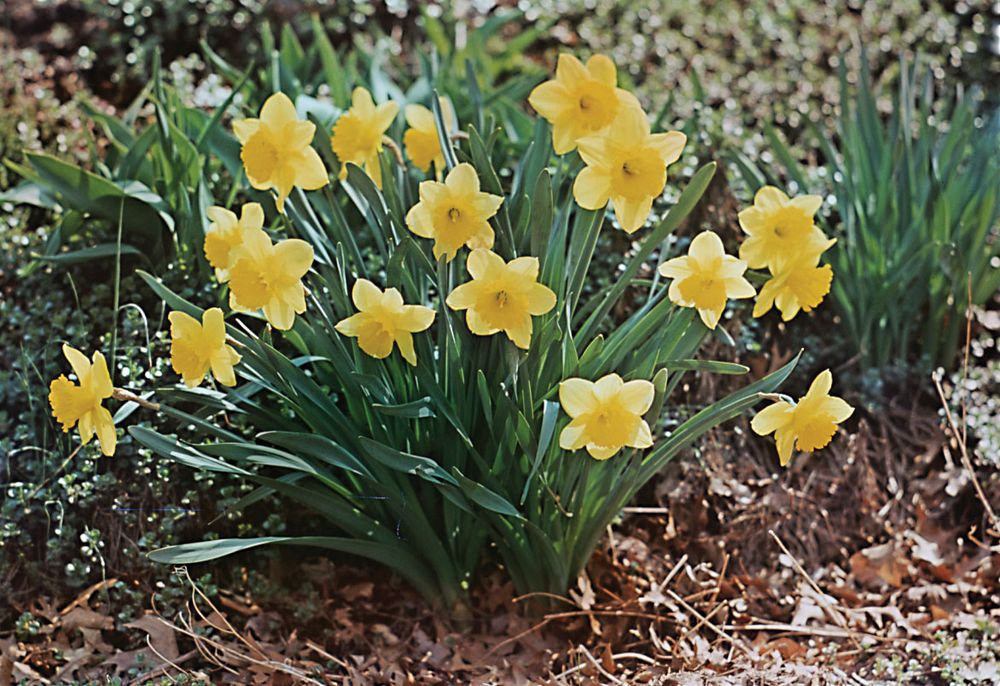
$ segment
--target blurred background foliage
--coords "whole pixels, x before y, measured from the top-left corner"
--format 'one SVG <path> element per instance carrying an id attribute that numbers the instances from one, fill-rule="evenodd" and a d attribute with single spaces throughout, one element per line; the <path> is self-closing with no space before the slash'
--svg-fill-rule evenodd
<path id="1" fill-rule="evenodd" d="M 995 111 L 1000 70 L 997 41 L 998 11 L 985 3 L 903 0 L 880 3 L 797 0 L 719 0 L 698 6 L 672 0 L 548 0 L 516 2 L 301 2 L 294 0 L 6 0 L 0 16 L 0 159 L 12 162 L 0 170 L 0 287 L 0 480 L 5 496 L 0 522 L 0 626 L 14 623 L 7 609 L 42 585 L 54 593 L 72 592 L 111 575 L 135 581 L 113 591 L 138 603 L 169 570 L 149 566 L 142 552 L 191 537 L 243 494 L 236 485 L 160 462 L 124 438 L 117 458 L 101 461 L 93 444 L 67 460 L 75 444 L 58 430 L 45 408 L 48 381 L 61 371 L 58 348 L 62 340 L 86 349 L 110 348 L 111 330 L 118 323 L 116 376 L 125 386 L 162 375 L 166 341 L 155 335 L 164 316 L 151 294 L 126 275 L 117 302 L 108 278 L 113 263 L 105 253 L 72 260 L 36 261 L 115 242 L 116 222 L 89 208 L 67 206 L 40 195 L 31 203 L 11 197 L 33 165 L 28 153 L 45 154 L 114 182 L 143 181 L 160 199 L 173 224 L 161 255 L 125 255 L 125 270 L 155 260 L 159 274 L 178 274 L 171 287 L 196 303 L 209 297 L 183 288 L 186 270 L 199 269 L 197 251 L 169 250 L 179 225 L 190 232 L 180 245 L 194 244 L 206 198 L 228 202 L 229 169 L 215 162 L 205 189 L 185 175 L 185 165 L 212 164 L 207 151 L 166 144 L 166 140 L 195 142 L 214 108 L 256 108 L 262 94 L 238 87 L 248 69 L 257 84 L 277 60 L 317 102 L 319 119 L 332 117 L 350 82 L 335 85 L 314 41 L 318 21 L 346 76 L 375 62 L 387 76 L 437 70 L 443 81 L 463 79 L 466 56 L 476 59 L 486 85 L 521 82 L 510 98 L 549 71 L 559 50 L 609 53 L 660 124 L 685 129 L 691 140 L 677 175 L 683 178 L 710 158 L 725 162 L 738 154 L 757 161 L 777 179 L 787 181 L 788 160 L 801 164 L 808 185 L 829 190 L 828 161 L 809 131 L 811 120 L 834 136 L 841 100 L 840 66 L 854 94 L 862 51 L 870 63 L 872 106 L 880 119 L 891 113 L 901 57 L 921 65 L 942 94 L 981 86 L 980 112 Z M 765 354 L 779 331 L 790 348 L 808 347 L 798 374 L 852 359 L 850 340 L 828 334 L 836 320 L 829 308 L 788 328 L 771 320 L 749 321 L 747 311 L 735 309 L 729 319 L 742 351 Z M 952 377 L 953 386 L 965 386 L 977 408 L 971 412 L 984 463 L 996 441 L 996 348 L 989 335 L 973 348 L 969 378 Z M 750 198 L 753 181 L 723 166 L 693 226 L 710 225 L 736 244 L 735 211 Z M 854 393 L 876 404 L 907 375 L 883 369 L 867 375 L 854 367 Z M 605 283 L 615 277 L 618 255 L 631 247 L 620 232 L 605 232 L 599 252 Z M 788 148 L 783 160 L 765 130 L 772 124 Z M 151 92 L 152 66 L 162 63 L 162 92 Z M 479 45 L 474 28 L 492 21 L 499 25 Z M 282 534 L 282 518 L 270 517 L 256 527 Z M 169 103 L 167 122 L 157 120 L 157 104 Z M 129 158 L 129 152 L 146 134 L 149 145 Z M 245 522 L 233 518 L 229 533 L 238 535 Z M 137 473 L 145 476 L 143 489 L 130 488 Z M 459 110 L 464 94 L 452 88 Z"/>

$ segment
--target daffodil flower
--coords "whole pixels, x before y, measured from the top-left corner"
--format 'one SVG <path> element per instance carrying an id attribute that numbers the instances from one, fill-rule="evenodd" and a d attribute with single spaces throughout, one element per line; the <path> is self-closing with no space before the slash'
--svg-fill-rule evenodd
<path id="1" fill-rule="evenodd" d="M 555 78 L 539 85 L 529 94 L 528 103 L 544 118 L 549 121 L 553 129 L 553 149 L 558 156 L 576 149 L 579 139 L 607 128 L 624 108 L 640 108 L 639 103 L 631 93 L 616 87 L 617 81 L 616 68 L 611 59 L 603 55 L 593 55 L 584 66 L 575 56 L 561 53 L 558 60 Z"/>
<path id="2" fill-rule="evenodd" d="M 666 167 L 678 159 L 686 142 L 686 135 L 676 131 L 652 134 L 645 113 L 634 107 L 625 107 L 605 133 L 585 137 L 578 140 L 579 152 L 587 166 L 577 176 L 573 188 L 575 200 L 583 208 L 593 210 L 603 208 L 610 200 L 622 229 L 632 234 L 644 224 L 651 210 L 653 200 L 662 193 L 666 182 Z"/>
<path id="3" fill-rule="evenodd" d="M 771 186 L 765 186 L 756 193 L 753 206 L 742 210 L 738 216 L 739 222 L 747 237 L 740 247 L 740 256 L 751 269 L 770 268 L 781 262 L 795 262 L 805 254 L 822 253 L 833 244 L 814 223 L 814 216 L 823 202 L 820 196 L 808 195 L 789 198 L 783 191 Z"/>
<path id="4" fill-rule="evenodd" d="M 343 181 L 347 176 L 347 164 L 351 163 L 363 168 L 376 185 L 381 188 L 381 169 L 379 161 L 379 154 L 383 148 L 382 137 L 389 128 L 399 111 L 398 103 L 391 101 L 376 106 L 369 91 L 362 87 L 356 87 L 352 94 L 352 106 L 338 118 L 332 130 L 331 147 L 341 163 L 339 178 Z"/>
<path id="5" fill-rule="evenodd" d="M 486 249 L 476 249 L 469 254 L 466 266 L 473 280 L 454 288 L 445 302 L 452 310 L 466 310 L 467 325 L 473 334 L 487 336 L 503 331 L 516 346 L 523 349 L 529 349 L 533 326 L 531 317 L 548 313 L 556 304 L 555 292 L 537 282 L 540 261 L 534 257 L 519 257 L 507 263 L 498 255 Z"/>
<path id="6" fill-rule="evenodd" d="M 314 254 L 312 246 L 301 239 L 289 239 L 273 244 L 267 233 L 261 230 L 247 233 L 241 245 L 233 254 L 230 272 L 230 307 L 237 311 L 249 312 L 262 309 L 268 322 L 277 329 L 286 330 L 293 326 L 295 315 L 305 312 L 305 290 L 302 279 L 312 265 Z"/>
<path id="7" fill-rule="evenodd" d="M 595 382 L 579 378 L 573 378 L 563 381 L 559 387 L 559 398 L 562 409 L 573 419 L 560 433 L 560 447 L 565 450 L 577 450 L 584 447 L 593 458 L 600 460 L 608 459 L 625 447 L 644 449 L 653 445 L 650 427 L 642 417 L 651 407 L 654 397 L 654 385 L 645 379 L 626 382 L 617 374 L 608 374 Z"/>
<path id="8" fill-rule="evenodd" d="M 721 239 L 714 232 L 704 231 L 693 238 L 686 256 L 674 258 L 660 265 L 659 271 L 664 277 L 673 279 L 668 291 L 669 300 L 681 306 L 696 308 L 704 324 L 710 329 L 715 329 L 728 300 L 753 297 L 756 293 L 753 287 L 743 276 L 748 266 L 745 262 L 725 253 Z"/>
<path id="9" fill-rule="evenodd" d="M 206 213 L 211 222 L 205 234 L 204 251 L 206 258 L 215 271 L 217 280 L 222 284 L 228 280 L 231 253 L 242 243 L 244 235 L 249 232 L 262 230 L 264 221 L 264 211 L 259 203 L 246 203 L 242 207 L 239 219 L 231 210 L 216 206 L 209 207 Z"/>
<path id="10" fill-rule="evenodd" d="M 407 155 L 417 168 L 426 173 L 433 163 L 435 172 L 438 176 L 445 167 L 445 160 L 440 144 L 435 117 L 431 110 L 419 104 L 406 105 L 404 115 L 409 127 L 404 134 L 403 140 Z M 438 98 L 447 127 L 454 127 L 455 117 L 449 101 L 444 98 Z"/>
<path id="11" fill-rule="evenodd" d="M 116 448 L 116 433 L 111 413 L 101 404 L 103 400 L 112 396 L 114 391 L 105 358 L 101 352 L 93 353 L 91 362 L 80 351 L 64 343 L 62 350 L 77 378 L 78 383 L 74 384 L 63 374 L 51 382 L 49 400 L 53 415 L 62 426 L 64 432 L 68 432 L 77 424 L 83 445 L 87 444 L 96 433 L 104 456 L 112 456 Z"/>
<path id="12" fill-rule="evenodd" d="M 830 291 L 833 275 L 831 265 L 818 266 L 818 256 L 807 256 L 803 259 L 784 260 L 779 262 L 772 269 L 773 277 L 766 282 L 758 295 L 753 312 L 753 317 L 762 317 L 776 305 L 781 314 L 783 321 L 789 321 L 801 311 L 809 312 L 820 304 Z"/>
<path id="13" fill-rule="evenodd" d="M 185 384 L 191 388 L 198 386 L 206 374 L 210 371 L 216 380 L 224 386 L 236 386 L 236 380 L 233 367 L 240 361 L 241 357 L 226 341 L 226 333 L 223 312 L 218 308 L 211 308 L 204 311 L 201 322 L 184 312 L 172 311 L 168 316 L 171 326 L 171 361 L 173 369 L 181 376 Z"/>
<path id="14" fill-rule="evenodd" d="M 497 211 L 503 201 L 502 197 L 480 191 L 480 183 L 474 167 L 466 162 L 453 167 L 443 183 L 431 180 L 421 182 L 419 186 L 419 202 L 411 208 L 406 217 L 406 223 L 409 230 L 418 236 L 434 240 L 433 253 L 436 260 L 443 255 L 447 261 L 452 260 L 463 245 L 473 249 L 492 247 L 495 239 L 494 232 L 488 221 Z"/>
<path id="15" fill-rule="evenodd" d="M 401 354 L 410 365 L 416 365 L 416 357 L 412 334 L 426 330 L 431 326 L 436 314 L 433 309 L 419 305 L 406 305 L 399 291 L 395 288 L 388 288 L 384 292 L 367 279 L 357 279 L 352 290 L 352 299 L 359 312 L 338 322 L 335 327 L 338 332 L 346 336 L 357 338 L 359 347 L 367 354 L 380 360 L 390 355 L 394 345 L 398 346 Z"/>
<path id="16" fill-rule="evenodd" d="M 751 422 L 752 431 L 762 436 L 774 433 L 781 466 L 788 465 L 794 449 L 804 452 L 812 452 L 829 444 L 837 430 L 837 426 L 853 414 L 853 408 L 841 398 L 829 395 L 833 380 L 830 370 L 824 370 L 814 379 L 807 393 L 796 403 L 783 400 L 776 401 L 758 413 Z"/>
<path id="17" fill-rule="evenodd" d="M 329 182 L 328 173 L 317 151 L 310 146 L 315 133 L 315 124 L 298 119 L 294 105 L 287 96 L 280 92 L 272 95 L 265 101 L 259 117 L 233 121 L 233 130 L 242 146 L 241 157 L 250 185 L 259 190 L 276 190 L 276 204 L 279 212 L 283 212 L 285 200 L 295 186 L 308 190 L 315 190 L 324 186 Z"/>

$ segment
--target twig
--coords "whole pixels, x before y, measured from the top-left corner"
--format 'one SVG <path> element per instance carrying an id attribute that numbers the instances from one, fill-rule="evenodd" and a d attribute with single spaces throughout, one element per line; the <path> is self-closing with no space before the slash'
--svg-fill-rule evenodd
<path id="1" fill-rule="evenodd" d="M 599 672 L 614 683 L 623 686 L 627 686 L 626 682 L 615 676 L 606 670 L 594 656 L 589 651 L 583 644 L 580 644 L 577 649 L 582 652 Z"/>
<path id="2" fill-rule="evenodd" d="M 828 627 L 820 627 L 800 626 L 783 623 L 755 623 L 751 624 L 739 625 L 732 624 L 723 626 L 724 629 L 732 631 L 775 631 L 784 633 L 833 638 L 847 638 L 858 637 L 870 639 L 882 642 L 899 642 L 912 641 L 915 637 L 886 637 L 868 633 Z"/>
<path id="3" fill-rule="evenodd" d="M 969 475 L 977 495 L 992 523 L 994 531 L 1000 532 L 1000 521 L 987 499 L 978 479 L 968 454 L 966 443 L 962 435 L 958 430 L 939 379 L 937 375 L 933 375 L 933 380 L 944 409 L 946 418 L 953 434 L 958 444 L 963 465 Z"/>
<path id="4" fill-rule="evenodd" d="M 795 569 L 807 582 L 817 594 L 817 600 L 823 608 L 845 631 L 851 632 L 852 630 L 848 625 L 845 617 L 831 604 L 826 599 L 826 595 L 815 582 L 806 572 L 797 559 L 788 549 L 774 531 L 769 529 L 768 533 L 774 540 L 782 551 L 791 561 Z"/>
<path id="5" fill-rule="evenodd" d="M 114 388 L 113 392 L 113 396 L 116 400 L 128 402 L 134 402 L 143 408 L 155 411 L 160 411 L 160 404 L 149 401 L 127 390 L 118 388 Z"/>
<path id="6" fill-rule="evenodd" d="M 676 593 L 670 589 L 666 589 L 666 593 L 686 610 L 702 622 L 706 627 L 738 649 L 752 660 L 758 658 L 753 651 L 744 646 L 742 642 L 731 636 L 711 622 Z"/>

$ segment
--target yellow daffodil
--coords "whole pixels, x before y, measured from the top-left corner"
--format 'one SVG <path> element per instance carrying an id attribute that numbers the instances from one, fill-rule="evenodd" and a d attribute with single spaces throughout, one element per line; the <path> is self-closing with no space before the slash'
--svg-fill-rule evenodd
<path id="1" fill-rule="evenodd" d="M 787 321 L 796 316 L 800 310 L 807 312 L 818 306 L 830 291 L 833 275 L 831 265 L 817 266 L 818 257 L 807 258 L 779 262 L 776 267 L 772 268 L 773 277 L 765 283 L 757 297 L 753 313 L 753 317 L 762 317 L 775 305 L 782 314 L 782 320 Z"/>
<path id="2" fill-rule="evenodd" d="M 411 208 L 406 217 L 406 224 L 410 231 L 421 237 L 434 239 L 433 254 L 436 259 L 444 255 L 447 261 L 452 260 L 463 245 L 472 249 L 493 247 L 494 232 L 488 221 L 495 214 L 503 201 L 502 197 L 480 191 L 479 179 L 473 166 L 467 163 L 462 163 L 453 168 L 448 174 L 443 183 L 431 180 L 421 182 L 419 186 L 419 202 Z"/>
<path id="3" fill-rule="evenodd" d="M 180 375 L 187 386 L 193 388 L 199 385 L 209 370 L 218 382 L 226 386 L 236 386 L 236 380 L 233 366 L 239 362 L 241 357 L 226 341 L 226 332 L 223 313 L 220 308 L 210 308 L 203 313 L 202 322 L 187 314 L 179 311 L 172 311 L 168 316 L 171 326 L 171 361 L 173 369 Z"/>
<path id="4" fill-rule="evenodd" d="M 745 262 L 725 253 L 722 241 L 713 231 L 703 231 L 692 240 L 687 255 L 669 260 L 658 267 L 660 274 L 673 280 L 668 291 L 668 296 L 671 301 L 683 307 L 692 307 L 697 309 L 702 320 L 708 328 L 715 329 L 728 300 L 753 297 L 756 293 L 753 287 L 743 276 L 747 266 Z"/>
<path id="5" fill-rule="evenodd" d="M 820 196 L 808 195 L 791 198 L 777 188 L 765 186 L 756 193 L 753 206 L 742 210 L 738 216 L 740 225 L 747 236 L 740 248 L 740 256 L 752 270 L 774 266 L 780 261 L 794 261 L 806 254 L 821 253 L 833 244 L 814 223 L 814 216 L 823 202 Z"/>
<path id="6" fill-rule="evenodd" d="M 603 55 L 594 55 L 584 65 L 572 55 L 560 54 L 558 61 L 555 78 L 539 85 L 529 95 L 528 101 L 535 110 L 553 126 L 553 151 L 560 156 L 576 148 L 580 139 L 608 127 L 624 108 L 640 108 L 639 103 L 633 95 L 617 87 L 616 67 L 610 58 Z"/>
<path id="7" fill-rule="evenodd" d="M 233 131 L 242 145 L 241 156 L 247 176 L 252 186 L 259 190 L 275 190 L 277 194 L 276 203 L 279 212 L 283 212 L 284 202 L 295 185 L 305 190 L 313 190 L 323 187 L 329 182 L 328 173 L 317 151 L 310 146 L 315 133 L 315 124 L 298 119 L 294 105 L 287 96 L 280 92 L 272 95 L 265 102 L 261 110 L 259 119 L 252 118 L 233 121 Z"/>
<path id="8" fill-rule="evenodd" d="M 406 106 L 404 112 L 405 118 L 409 127 L 404 135 L 403 141 L 409 158 L 417 168 L 426 173 L 433 162 L 436 174 L 440 174 L 445 165 L 444 155 L 441 149 L 435 118 L 431 110 L 421 105 L 413 104 Z M 455 116 L 449 101 L 444 98 L 438 98 L 446 124 L 449 129 L 454 126 Z"/>
<path id="9" fill-rule="evenodd" d="M 751 427 L 759 436 L 774 433 L 781 466 L 787 465 L 795 448 L 805 453 L 820 449 L 829 444 L 837 429 L 837 425 L 852 416 L 853 408 L 843 399 L 829 395 L 832 384 L 832 373 L 826 369 L 816 377 L 805 396 L 796 403 L 780 400 L 759 412 L 752 420 Z"/>
<path id="10" fill-rule="evenodd" d="M 653 444 L 650 428 L 643 416 L 651 407 L 654 397 L 654 387 L 651 382 L 644 380 L 623 381 L 618 374 L 609 374 L 594 382 L 579 378 L 566 379 L 559 386 L 559 398 L 562 409 L 573 419 L 560 434 L 560 447 L 565 450 L 577 450 L 584 447 L 593 458 L 600 460 L 608 459 L 624 447 L 647 448 Z"/>
<path id="11" fill-rule="evenodd" d="M 61 349 L 77 377 L 78 385 L 71 382 L 65 375 L 61 375 L 50 383 L 49 400 L 54 417 L 61 423 L 64 432 L 69 432 L 77 423 L 83 445 L 87 444 L 96 433 L 104 456 L 113 456 L 116 446 L 116 433 L 111 413 L 101 405 L 102 400 L 112 397 L 114 390 L 103 353 L 95 352 L 89 362 L 83 353 L 65 343 Z"/>
<path id="12" fill-rule="evenodd" d="M 244 235 L 248 232 L 263 230 L 264 214 L 261 205 L 257 203 L 246 203 L 242 207 L 239 219 L 231 210 L 216 206 L 209 207 L 206 213 L 211 222 L 205 234 L 204 251 L 207 260 L 214 269 L 218 281 L 224 283 L 229 279 L 228 269 L 232 252 L 242 243 Z"/>
<path id="13" fill-rule="evenodd" d="M 650 212 L 653 200 L 661 194 L 666 182 L 666 167 L 678 159 L 686 142 L 685 134 L 676 131 L 652 134 L 645 114 L 639 108 L 627 107 L 622 110 L 609 129 L 604 133 L 581 138 L 578 142 L 580 155 L 588 166 L 578 174 L 574 184 L 574 196 L 581 207 L 592 210 L 601 209 L 611 200 L 618 221 L 626 232 L 633 233 L 644 224 Z"/>
<path id="14" fill-rule="evenodd" d="M 391 125 L 399 110 L 398 104 L 392 101 L 376 106 L 369 91 L 362 87 L 356 87 L 352 94 L 352 106 L 338 118 L 332 130 L 331 145 L 341 164 L 339 177 L 342 181 L 347 175 L 347 164 L 352 163 L 363 168 L 376 185 L 381 189 L 381 170 L 379 160 L 379 154 L 383 148 L 382 137 Z"/>
<path id="15" fill-rule="evenodd" d="M 507 263 L 498 255 L 486 249 L 476 249 L 469 254 L 466 266 L 473 280 L 455 288 L 447 297 L 446 304 L 455 311 L 466 310 L 467 325 L 473 334 L 485 336 L 503 331 L 518 348 L 529 349 L 533 327 L 531 317 L 547 313 L 555 306 L 556 297 L 553 291 L 538 282 L 539 262 L 536 257 L 520 257 Z"/>
<path id="16" fill-rule="evenodd" d="M 314 255 L 312 245 L 300 239 L 286 239 L 274 245 L 265 231 L 256 231 L 245 234 L 243 242 L 231 258 L 230 277 L 230 308 L 239 311 L 254 311 L 262 309 L 268 322 L 277 329 L 286 330 L 292 327 L 296 313 L 300 314 L 305 311 L 305 289 L 301 279 L 311 267 Z"/>
<path id="17" fill-rule="evenodd" d="M 431 326 L 436 313 L 433 309 L 419 305 L 406 305 L 399 291 L 395 288 L 388 288 L 384 292 L 367 279 L 357 279 L 352 290 L 352 299 L 359 312 L 338 322 L 335 329 L 343 335 L 357 338 L 359 347 L 370 356 L 381 359 L 389 356 L 395 343 L 406 361 L 411 365 L 417 365 L 412 334 L 426 330 Z"/>

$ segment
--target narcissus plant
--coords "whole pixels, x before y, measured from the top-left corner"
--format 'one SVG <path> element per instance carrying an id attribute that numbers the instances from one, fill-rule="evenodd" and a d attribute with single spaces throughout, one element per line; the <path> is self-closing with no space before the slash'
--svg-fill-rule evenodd
<path id="1" fill-rule="evenodd" d="M 418 104 L 409 104 L 404 111 L 404 116 L 409 127 L 404 134 L 403 140 L 407 156 L 419 170 L 426 173 L 432 165 L 437 175 L 445 168 L 444 154 L 441 148 L 439 134 L 434 115 L 430 109 Z M 455 115 L 450 103 L 446 98 L 439 99 L 447 131 L 455 126 Z"/>
<path id="2" fill-rule="evenodd" d="M 610 58 L 604 55 L 593 55 L 585 65 L 572 55 L 563 53 L 559 57 L 555 78 L 539 85 L 531 93 L 528 100 L 532 107 L 552 125 L 553 149 L 558 156 L 574 150 L 580 139 L 603 130 L 610 126 L 625 108 L 639 109 L 640 105 L 635 97 L 627 91 L 617 87 L 616 67 Z"/>
<path id="3" fill-rule="evenodd" d="M 560 433 L 560 447 L 566 450 L 578 450 L 584 447 L 593 458 L 600 460 L 609 459 L 625 447 L 644 449 L 653 446 L 652 434 L 649 425 L 643 418 L 652 405 L 656 390 L 651 382 L 642 379 L 625 382 L 618 374 L 609 374 L 594 382 L 578 378 L 567 379 L 559 385 L 559 399 L 562 409 L 573 419 Z"/>
<path id="4" fill-rule="evenodd" d="M 87 444 L 96 434 L 103 454 L 110 457 L 115 453 L 117 438 L 113 419 L 109 410 L 102 405 L 103 400 L 112 397 L 114 390 L 105 358 L 101 352 L 94 352 L 90 360 L 80 351 L 64 343 L 62 351 L 77 378 L 76 385 L 63 374 L 51 382 L 49 400 L 53 415 L 62 426 L 64 433 L 77 426 L 83 444 Z"/>
<path id="5" fill-rule="evenodd" d="M 236 385 L 234 366 L 240 361 L 240 356 L 233 347 L 227 344 L 224 317 L 222 310 L 218 308 L 210 308 L 204 312 L 201 322 L 186 313 L 177 311 L 171 312 L 168 316 L 171 326 L 171 361 L 174 371 L 180 375 L 187 386 L 192 388 L 198 386 L 209 371 L 220 384 L 231 387 Z"/>
<path id="6" fill-rule="evenodd" d="M 760 435 L 766 435 L 774 433 L 780 462 L 783 467 L 788 464 L 795 449 L 807 453 L 823 448 L 829 444 L 837 430 L 838 425 L 853 415 L 853 408 L 841 398 L 829 394 L 834 378 L 829 370 L 824 370 L 814 379 L 807 392 L 797 403 L 787 399 L 778 399 L 754 417 L 751 424 L 753 431 Z"/>
<path id="7" fill-rule="evenodd" d="M 531 317 L 545 314 L 556 306 L 555 292 L 538 282 L 539 260 L 533 257 L 520 257 L 508 262 L 488 249 L 477 249 L 468 254 L 467 267 L 472 280 L 455 288 L 447 297 L 447 305 L 454 310 L 465 310 L 467 326 L 474 335 L 487 336 L 503 331 L 516 346 L 523 349 L 529 349 L 533 326 Z"/>
<path id="8" fill-rule="evenodd" d="M 356 281 L 352 290 L 352 300 L 358 309 L 357 313 L 338 322 L 335 327 L 338 332 L 346 336 L 357 338 L 359 347 L 367 354 L 379 360 L 388 357 L 394 346 L 398 346 L 401 354 L 410 365 L 417 365 L 412 335 L 430 328 L 436 314 L 433 309 L 420 305 L 406 305 L 397 288 L 388 288 L 384 292 L 371 282 L 363 278 Z"/>
<path id="9" fill-rule="evenodd" d="M 331 147 L 341 164 L 339 176 L 341 180 L 347 179 L 347 164 L 351 163 L 363 168 L 377 186 L 381 187 L 381 170 L 378 157 L 383 148 L 383 136 L 391 125 L 400 110 L 397 102 L 391 101 L 376 105 L 369 91 L 363 87 L 358 87 L 353 90 L 351 108 L 342 114 L 337 120 L 333 128 L 331 138 Z"/>
<path id="10" fill-rule="evenodd" d="M 697 235 L 692 241 L 687 255 L 669 260 L 659 267 L 660 274 L 673 280 L 667 293 L 670 300 L 679 306 L 696 308 L 704 324 L 710 329 L 715 329 L 729 299 L 751 298 L 757 293 L 743 275 L 748 267 L 745 262 L 725 253 L 722 241 L 714 232 L 706 231 Z"/>
<path id="11" fill-rule="evenodd" d="M 225 208 L 216 206 L 209 207 L 206 214 L 211 222 L 206 230 L 203 249 L 206 258 L 215 271 L 218 282 L 228 282 L 231 257 L 234 252 L 242 243 L 246 234 L 263 229 L 264 217 L 263 209 L 259 203 L 248 203 L 242 206 L 240 216 Z"/>
<path id="12" fill-rule="evenodd" d="M 230 278 L 230 307 L 235 310 L 246 312 L 262 310 L 267 321 L 276 329 L 285 330 L 292 328 L 296 314 L 302 314 L 306 310 L 305 289 L 301 279 L 311 267 L 314 257 L 313 247 L 302 239 L 285 239 L 275 245 L 265 231 L 253 231 L 244 235 L 243 242 L 231 257 Z"/>
<path id="13" fill-rule="evenodd" d="M 489 222 L 503 202 L 503 198 L 480 190 L 480 181 L 472 164 L 464 163 L 456 166 L 448 174 L 443 183 L 432 180 L 421 182 L 419 188 L 419 202 L 410 209 L 406 216 L 406 226 L 417 236 L 434 240 L 433 253 L 435 260 L 443 256 L 449 261 L 455 258 L 459 249 L 465 246 L 471 249 L 494 247 L 495 233 Z"/>
<path id="14" fill-rule="evenodd" d="M 276 194 L 276 204 L 279 212 L 283 212 L 285 200 L 295 186 L 307 190 L 320 189 L 329 182 L 328 173 L 317 151 L 310 146 L 315 134 L 315 126 L 312 122 L 299 120 L 294 105 L 286 95 L 279 92 L 269 97 L 262 107 L 259 118 L 240 119 L 233 122 L 233 130 L 241 145 L 241 158 L 249 183 L 258 190 L 274 190 Z"/>
<path id="15" fill-rule="evenodd" d="M 622 229 L 631 234 L 642 227 L 650 213 L 653 200 L 663 192 L 666 182 L 666 167 L 678 160 L 686 142 L 686 135 L 676 131 L 653 134 L 646 116 L 641 109 L 629 107 L 622 110 L 609 128 L 601 133 L 581 138 L 578 142 L 580 155 L 587 166 L 578 174 L 573 187 L 574 196 L 581 207 L 593 210 L 602 208 L 610 201 Z"/>

